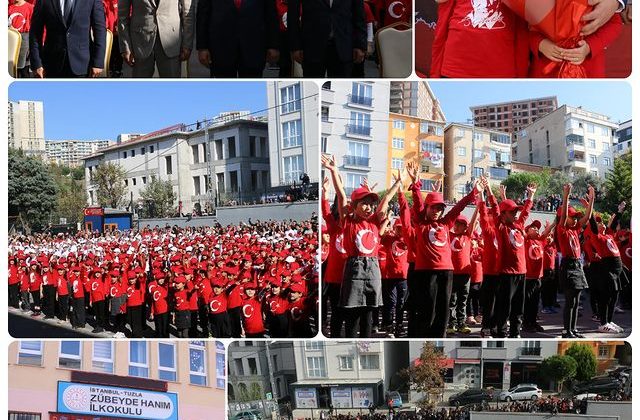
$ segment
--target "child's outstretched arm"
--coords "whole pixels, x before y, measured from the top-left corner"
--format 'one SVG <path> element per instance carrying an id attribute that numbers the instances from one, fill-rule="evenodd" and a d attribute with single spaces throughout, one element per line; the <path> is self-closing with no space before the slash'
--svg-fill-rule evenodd
<path id="1" fill-rule="evenodd" d="M 393 174 L 394 179 L 395 181 L 392 187 L 389 189 L 387 191 L 378 205 L 376 212 L 378 215 L 378 219 L 381 220 L 385 217 L 388 209 L 388 205 L 391 199 L 396 193 L 402 184 L 402 174 L 398 168 L 397 175 Z"/>
<path id="2" fill-rule="evenodd" d="M 347 199 L 341 177 L 340 177 L 334 156 L 329 157 L 323 154 L 321 157 L 322 166 L 326 168 L 331 174 L 338 201 L 338 208 L 341 220 L 343 220 L 346 215 L 346 211 Z"/>

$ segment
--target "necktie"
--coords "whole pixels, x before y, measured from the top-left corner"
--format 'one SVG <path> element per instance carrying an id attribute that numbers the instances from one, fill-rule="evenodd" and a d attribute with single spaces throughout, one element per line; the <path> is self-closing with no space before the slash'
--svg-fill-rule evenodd
<path id="1" fill-rule="evenodd" d="M 67 22 L 70 22 L 70 17 L 73 4 L 73 1 L 75 0 L 65 0 L 64 3 L 64 17 Z"/>

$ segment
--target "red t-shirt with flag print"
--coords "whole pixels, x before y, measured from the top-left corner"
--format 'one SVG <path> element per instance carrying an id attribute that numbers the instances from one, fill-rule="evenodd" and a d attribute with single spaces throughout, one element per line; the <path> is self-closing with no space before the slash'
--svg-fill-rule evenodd
<path id="1" fill-rule="evenodd" d="M 544 245 L 545 241 L 540 239 L 527 238 L 525 241 L 526 257 L 526 279 L 539 279 L 543 277 L 544 263 Z"/>
<path id="2" fill-rule="evenodd" d="M 209 296 L 208 306 L 210 313 L 215 314 L 219 314 L 223 313 L 227 311 L 227 296 L 223 293 L 217 295 L 212 292 Z"/>
<path id="3" fill-rule="evenodd" d="M 380 243 L 379 224 L 377 220 L 377 214 L 373 214 L 369 219 L 363 219 L 353 215 L 347 216 L 343 222 L 343 244 L 347 257 L 378 257 L 378 251 Z"/>
<path id="4" fill-rule="evenodd" d="M 581 248 L 579 240 L 579 234 L 581 227 L 577 224 L 573 228 L 561 226 L 560 225 L 556 227 L 556 236 L 559 246 L 559 248 L 563 258 L 568 258 L 579 259 L 581 255 Z"/>
<path id="5" fill-rule="evenodd" d="M 498 223 L 497 235 L 500 258 L 500 274 L 526 274 L 527 270 L 526 263 L 525 236 L 524 230 L 525 224 L 533 204 L 531 200 L 526 200 L 518 218 L 512 224 Z"/>
<path id="6" fill-rule="evenodd" d="M 255 297 L 243 300 L 242 308 L 244 329 L 247 334 L 259 334 L 264 332 L 265 330 L 262 317 L 261 304 Z"/>
<path id="7" fill-rule="evenodd" d="M 461 234 L 457 234 L 453 232 L 449 232 L 450 240 L 451 255 L 453 266 L 453 270 L 454 274 L 471 274 L 471 237 L 465 232 Z"/>
<path id="8" fill-rule="evenodd" d="M 15 29 L 21 33 L 28 33 L 30 29 L 34 6 L 26 1 L 25 3 L 21 5 L 9 4 L 8 8 L 8 12 L 9 26 Z"/>

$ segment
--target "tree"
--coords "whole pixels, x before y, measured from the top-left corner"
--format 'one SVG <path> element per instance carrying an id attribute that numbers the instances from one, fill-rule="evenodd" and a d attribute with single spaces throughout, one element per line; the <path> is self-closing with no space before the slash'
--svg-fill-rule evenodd
<path id="1" fill-rule="evenodd" d="M 249 390 L 249 397 L 251 401 L 260 400 L 264 398 L 265 396 L 263 395 L 262 388 L 260 384 L 253 382 L 255 383 L 251 383 Z"/>
<path id="2" fill-rule="evenodd" d="M 598 193 L 602 191 L 604 186 L 604 182 L 602 178 L 594 176 L 592 173 L 586 173 L 575 176 L 571 181 L 573 185 L 573 193 L 579 196 L 583 196 L 587 194 L 589 184 L 592 185 L 596 191 Z"/>
<path id="3" fill-rule="evenodd" d="M 170 217 L 174 210 L 176 198 L 171 181 L 162 181 L 154 178 L 144 189 L 140 191 L 140 196 L 144 202 L 143 205 L 144 213 L 149 217 Z"/>
<path id="4" fill-rule="evenodd" d="M 444 385 L 444 361 L 445 357 L 441 351 L 436 349 L 433 343 L 427 341 L 423 347 L 420 356 L 414 361 L 413 365 L 401 371 L 401 375 L 407 378 L 411 390 L 422 393 L 431 393 L 436 389 L 441 390 Z"/>
<path id="5" fill-rule="evenodd" d="M 49 168 L 57 187 L 58 192 L 53 220 L 57 221 L 61 218 L 66 218 L 68 223 L 76 223 L 82 221 L 83 217 L 83 209 L 86 205 L 86 193 L 84 183 L 84 167 L 71 168 L 67 166 L 63 166 L 51 164 Z"/>
<path id="6" fill-rule="evenodd" d="M 123 168 L 119 165 L 111 163 L 103 163 L 97 166 L 92 176 L 92 182 L 97 185 L 97 199 L 99 204 L 104 207 L 119 208 L 124 204 L 126 193 L 126 188 L 124 181 L 126 174 Z"/>
<path id="7" fill-rule="evenodd" d="M 571 357 L 576 361 L 577 367 L 575 378 L 579 381 L 585 381 L 590 379 L 596 374 L 597 360 L 593 348 L 585 344 L 573 343 L 565 353 L 565 355 Z"/>
<path id="8" fill-rule="evenodd" d="M 606 174 L 605 184 L 606 192 L 603 202 L 603 210 L 612 214 L 616 212 L 619 203 L 623 201 L 627 203 L 625 213 L 622 218 L 622 221 L 625 226 L 628 226 L 631 216 L 632 179 L 632 153 L 629 152 L 614 160 L 614 168 Z"/>
<path id="9" fill-rule="evenodd" d="M 45 226 L 56 201 L 56 186 L 46 166 L 38 158 L 26 156 L 22 150 L 10 148 L 8 156 L 8 196 L 9 214 L 17 217 L 27 233 L 30 233 L 32 228 L 39 229 Z"/>
<path id="10" fill-rule="evenodd" d="M 567 173 L 563 171 L 557 171 L 550 175 L 545 193 L 544 195 L 561 195 L 563 191 L 563 186 L 568 183 L 571 183 L 571 179 Z"/>
<path id="11" fill-rule="evenodd" d="M 575 377 L 577 368 L 577 363 L 572 357 L 564 355 L 554 355 L 542 361 L 540 369 L 542 376 L 557 383 L 559 393 L 562 389 L 562 384 L 567 381 Z"/>
<path id="12" fill-rule="evenodd" d="M 522 199 L 525 195 L 527 187 L 530 183 L 537 183 L 541 195 L 546 190 L 548 178 L 548 175 L 544 173 L 522 172 L 520 173 L 515 173 L 510 175 L 501 183 L 507 187 L 507 197 L 516 201 Z"/>

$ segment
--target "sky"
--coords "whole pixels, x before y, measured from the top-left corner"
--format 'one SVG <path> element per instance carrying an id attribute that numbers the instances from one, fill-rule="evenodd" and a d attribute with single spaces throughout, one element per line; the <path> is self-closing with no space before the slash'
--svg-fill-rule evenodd
<path id="1" fill-rule="evenodd" d="M 218 115 L 220 112 L 240 110 L 258 111 L 267 108 L 266 82 L 260 82 L 147 82 L 135 81 L 99 82 L 93 80 L 76 82 L 13 82 L 9 88 L 9 101 L 34 100 L 44 102 L 45 138 L 58 140 L 63 139 L 116 139 L 119 133 L 146 133 L 179 123 L 188 124 Z"/>
<path id="2" fill-rule="evenodd" d="M 621 122 L 630 119 L 632 115 L 631 102 L 631 88 L 628 83 L 621 81 L 554 81 L 546 82 L 530 81 L 476 82 L 472 81 L 458 82 L 429 81 L 429 85 L 440 102 L 447 121 L 465 123 L 471 116 L 469 106 L 548 96 L 558 96 L 558 106 L 564 105 L 581 106 L 586 110 L 597 112 L 611 117 L 614 122 Z"/>

